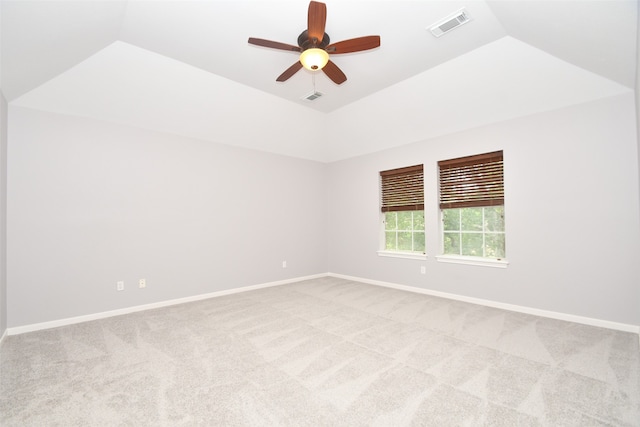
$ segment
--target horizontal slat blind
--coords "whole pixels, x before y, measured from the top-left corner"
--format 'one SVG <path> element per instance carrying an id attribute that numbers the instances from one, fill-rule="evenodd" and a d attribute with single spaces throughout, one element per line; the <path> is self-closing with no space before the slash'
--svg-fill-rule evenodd
<path id="1" fill-rule="evenodd" d="M 488 153 L 449 160 L 439 162 L 440 209 L 504 205 L 504 188 L 503 155 L 502 151 Z"/>
<path id="2" fill-rule="evenodd" d="M 424 210 L 424 182 L 423 165 L 417 165 L 408 167 L 385 171 L 380 171 L 382 200 L 381 208 L 382 212 L 397 211 L 420 210 Z"/>

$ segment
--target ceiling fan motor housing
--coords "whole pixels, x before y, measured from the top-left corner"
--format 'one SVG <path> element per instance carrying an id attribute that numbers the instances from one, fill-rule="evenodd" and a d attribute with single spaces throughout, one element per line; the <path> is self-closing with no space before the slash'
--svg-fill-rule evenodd
<path id="1" fill-rule="evenodd" d="M 308 30 L 304 30 L 298 37 L 297 41 L 298 45 L 304 50 L 315 47 L 323 49 L 330 44 L 330 38 L 328 34 L 324 33 L 323 39 L 319 43 L 309 39 Z"/>

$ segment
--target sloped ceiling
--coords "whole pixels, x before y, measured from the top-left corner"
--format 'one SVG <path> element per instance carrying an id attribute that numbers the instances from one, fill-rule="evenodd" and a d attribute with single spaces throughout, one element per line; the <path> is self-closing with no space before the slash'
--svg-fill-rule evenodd
<path id="1" fill-rule="evenodd" d="M 2 1 L 2 59 L 0 87 L 11 105 L 87 117 L 321 161 L 334 161 L 480 125 L 633 91 L 636 78 L 637 0 L 390 1 L 329 1 L 326 31 L 333 42 L 374 33 L 381 36 L 381 46 L 374 50 L 331 58 L 346 74 L 349 80 L 338 87 L 321 73 L 315 76 L 303 69 L 284 84 L 274 79 L 298 59 L 296 54 L 248 45 L 248 36 L 294 44 L 299 33 L 306 28 L 307 1 Z M 433 37 L 427 27 L 464 6 L 473 20 L 439 38 Z M 313 102 L 300 99 L 315 89 L 325 95 Z"/>

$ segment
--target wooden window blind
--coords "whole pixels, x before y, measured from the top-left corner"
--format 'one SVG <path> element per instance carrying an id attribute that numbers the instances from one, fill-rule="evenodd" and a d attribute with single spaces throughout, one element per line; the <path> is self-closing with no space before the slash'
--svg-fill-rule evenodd
<path id="1" fill-rule="evenodd" d="M 494 152 L 448 160 L 438 162 L 439 170 L 440 208 L 444 209 L 468 207 L 495 206 L 504 204 L 503 151 Z"/>
<path id="2" fill-rule="evenodd" d="M 401 211 L 424 210 L 424 181 L 423 164 L 380 172 L 382 200 L 381 207 L 381 212 Z"/>

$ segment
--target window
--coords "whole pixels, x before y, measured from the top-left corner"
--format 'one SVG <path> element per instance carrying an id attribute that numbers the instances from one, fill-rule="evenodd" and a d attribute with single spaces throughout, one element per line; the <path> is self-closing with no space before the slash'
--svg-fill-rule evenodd
<path id="1" fill-rule="evenodd" d="M 389 252 L 424 255 L 425 251 L 424 195 L 424 180 L 423 165 L 417 165 L 408 167 L 380 172 L 381 193 L 382 241 L 382 252 Z"/>
<path id="2" fill-rule="evenodd" d="M 394 211 L 385 213 L 384 221 L 385 227 L 385 250 L 390 251 L 425 252 L 425 236 L 424 211 L 403 211 L 399 212 Z"/>
<path id="3" fill-rule="evenodd" d="M 483 257 L 500 259 L 505 257 L 504 210 L 503 206 L 489 207 L 446 209 L 442 211 L 443 223 L 443 254 Z"/>
<path id="4" fill-rule="evenodd" d="M 501 260 L 505 258 L 504 182 L 502 151 L 489 153 L 442 161 L 438 162 L 439 174 L 440 205 L 442 221 L 442 255 L 483 258 Z"/>

